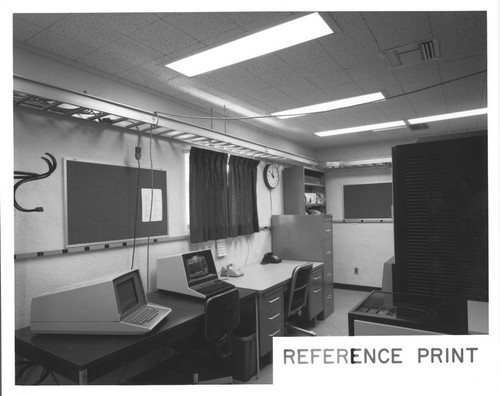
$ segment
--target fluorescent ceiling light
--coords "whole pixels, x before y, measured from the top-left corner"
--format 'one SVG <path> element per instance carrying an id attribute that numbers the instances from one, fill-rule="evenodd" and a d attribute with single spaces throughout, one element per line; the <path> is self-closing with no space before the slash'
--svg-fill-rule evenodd
<path id="1" fill-rule="evenodd" d="M 337 100 L 293 109 L 272 113 L 272 115 L 282 119 L 296 117 L 314 113 L 328 111 L 372 102 L 385 100 L 385 96 L 380 92 L 369 94 L 354 97 Z"/>
<path id="2" fill-rule="evenodd" d="M 170 68 L 190 77 L 250 59 L 314 39 L 333 33 L 332 29 L 325 22 L 318 13 L 313 13 L 242 38 L 214 48 L 165 65 Z"/>
<path id="3" fill-rule="evenodd" d="M 352 133 L 367 131 L 373 131 L 390 129 L 402 127 L 406 127 L 406 123 L 401 120 L 399 121 L 395 121 L 383 123 L 367 125 L 360 126 L 340 129 L 320 132 L 315 132 L 316 135 L 321 137 Z"/>
<path id="4" fill-rule="evenodd" d="M 407 121 L 411 124 L 417 124 L 430 122 L 464 117 L 473 116 L 484 114 L 487 114 L 487 108 L 480 109 L 472 110 L 450 113 L 432 116 L 410 119 Z"/>

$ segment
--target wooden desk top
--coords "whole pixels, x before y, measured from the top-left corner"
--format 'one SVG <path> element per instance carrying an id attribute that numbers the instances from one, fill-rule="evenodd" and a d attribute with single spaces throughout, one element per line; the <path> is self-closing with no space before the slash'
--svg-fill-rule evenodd
<path id="1" fill-rule="evenodd" d="M 290 280 L 292 275 L 293 269 L 298 265 L 307 263 L 309 261 L 284 260 L 281 263 L 261 265 L 260 263 L 251 264 L 241 268 L 244 273 L 244 275 L 240 277 L 226 279 L 224 280 L 240 288 L 244 288 L 254 290 L 260 293 L 277 286 L 284 284 Z M 320 262 L 313 262 L 313 269 L 324 264 Z"/>

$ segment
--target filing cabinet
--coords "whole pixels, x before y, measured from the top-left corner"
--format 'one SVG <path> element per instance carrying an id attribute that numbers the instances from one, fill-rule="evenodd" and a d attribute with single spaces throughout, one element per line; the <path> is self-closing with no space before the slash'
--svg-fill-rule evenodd
<path id="1" fill-rule="evenodd" d="M 334 292 L 332 223 L 332 215 L 276 215 L 272 217 L 272 251 L 283 259 L 323 262 L 323 287 L 321 295 L 322 299 L 322 307 L 318 317 L 321 319 L 325 319 L 334 312 Z"/>

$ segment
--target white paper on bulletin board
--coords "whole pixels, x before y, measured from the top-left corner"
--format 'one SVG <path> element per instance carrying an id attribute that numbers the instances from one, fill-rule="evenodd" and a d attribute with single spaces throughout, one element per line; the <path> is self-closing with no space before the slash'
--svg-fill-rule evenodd
<path id="1" fill-rule="evenodd" d="M 147 222 L 151 221 L 154 222 L 163 220 L 162 203 L 162 189 L 152 189 L 148 188 L 141 190 L 142 198 L 142 222 Z"/>

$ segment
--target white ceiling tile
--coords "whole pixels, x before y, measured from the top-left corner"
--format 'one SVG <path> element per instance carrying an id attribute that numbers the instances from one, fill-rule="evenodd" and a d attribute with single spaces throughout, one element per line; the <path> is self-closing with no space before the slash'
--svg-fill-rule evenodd
<path id="1" fill-rule="evenodd" d="M 55 14 L 43 13 L 34 14 L 36 13 L 18 13 L 14 14 L 14 19 L 18 18 L 41 27 L 46 28 L 52 25 L 58 21 L 64 18 L 70 14 L 59 13 Z"/>
<path id="2" fill-rule="evenodd" d="M 343 13 L 334 13 L 334 18 L 342 30 L 330 36 L 319 39 L 321 44 L 340 67 L 345 70 L 362 65 L 368 65 L 378 59 L 380 50 L 361 13 L 341 12 Z"/>
<path id="3" fill-rule="evenodd" d="M 113 29 L 125 34 L 129 34 L 137 30 L 153 23 L 160 19 L 160 17 L 156 15 L 147 13 L 101 13 L 96 15 L 96 19 L 101 23 Z"/>
<path id="4" fill-rule="evenodd" d="M 135 83 L 141 85 L 148 87 L 154 86 L 158 90 L 158 81 L 156 76 L 151 73 L 145 73 L 140 67 L 131 68 L 117 73 L 118 76 L 122 78 Z"/>
<path id="5" fill-rule="evenodd" d="M 421 117 L 433 115 L 446 113 L 448 111 L 443 91 L 441 87 L 438 87 L 415 93 L 407 96 L 408 99 L 416 113 L 416 117 Z"/>
<path id="6" fill-rule="evenodd" d="M 223 13 L 175 13 L 164 16 L 162 19 L 182 31 L 187 35 L 205 44 L 209 44 L 207 39 L 214 37 L 223 37 L 224 33 L 231 32 L 236 36 L 235 32 L 239 31 L 241 35 L 245 33 L 225 14 Z"/>
<path id="7" fill-rule="evenodd" d="M 117 55 L 110 52 L 105 48 L 92 52 L 85 56 L 78 59 L 81 63 L 89 67 L 91 67 L 109 74 L 115 74 L 122 73 L 126 70 L 137 67 L 133 63 L 126 61 L 122 58 Z"/>
<path id="8" fill-rule="evenodd" d="M 467 80 L 469 75 L 476 74 L 482 72 L 481 75 L 483 78 L 486 76 L 487 66 L 487 60 L 485 56 L 476 56 L 469 57 L 440 63 L 440 72 L 444 82 L 449 81 L 447 80 L 462 79 Z"/>
<path id="9" fill-rule="evenodd" d="M 134 65 L 140 65 L 161 57 L 161 53 L 153 49 L 143 45 L 132 39 L 125 37 L 113 42 L 99 51 L 107 52 L 112 56 Z"/>
<path id="10" fill-rule="evenodd" d="M 458 84 L 448 84 L 443 89 L 446 100 L 448 104 L 447 108 L 451 112 L 460 111 L 479 108 L 483 107 L 483 82 L 480 76 L 470 79 L 467 81 L 463 81 Z"/>
<path id="11" fill-rule="evenodd" d="M 50 26 L 48 30 L 53 33 L 60 36 L 72 39 L 90 47 L 99 48 L 108 44 L 120 38 L 120 33 L 105 25 L 103 25 L 99 19 L 98 14 L 70 14 L 59 20 Z"/>
<path id="12" fill-rule="evenodd" d="M 325 50 L 317 40 L 310 41 L 278 52 L 277 56 L 286 63 L 289 67 L 297 72 L 319 87 L 329 86 L 335 86 L 348 83 L 351 81 L 349 77 L 345 72 Z"/>
<path id="13" fill-rule="evenodd" d="M 57 35 L 48 30 L 44 30 L 25 42 L 28 44 L 38 48 L 59 56 L 73 60 L 83 57 L 94 51 L 94 48 L 86 45 L 76 40 L 69 37 Z"/>
<path id="14" fill-rule="evenodd" d="M 295 100 L 291 98 L 280 90 L 273 87 L 268 87 L 268 88 L 260 90 L 256 92 L 251 93 L 251 96 L 258 100 L 262 102 L 273 102 L 278 103 L 281 101 L 288 101 L 292 100 L 297 106 L 301 105 Z"/>
<path id="15" fill-rule="evenodd" d="M 486 12 L 439 12 L 431 13 L 431 21 L 433 34 L 438 38 L 440 46 L 440 57 L 443 61 L 447 61 L 459 59 L 477 55 L 485 55 L 487 50 L 487 29 Z"/>
<path id="16" fill-rule="evenodd" d="M 425 12 L 363 12 L 362 15 L 379 46 L 381 50 L 385 50 L 409 44 L 422 42 L 433 39 L 429 18 L 429 14 Z"/>
<path id="17" fill-rule="evenodd" d="M 361 124 L 365 124 L 380 123 L 394 120 L 388 120 L 385 114 L 374 104 L 364 104 L 366 105 L 357 106 L 347 109 L 353 116 L 355 118 L 360 121 Z"/>
<path id="18" fill-rule="evenodd" d="M 240 13 L 234 13 L 228 14 L 232 21 L 245 30 L 250 33 L 256 32 L 281 23 L 287 20 L 304 15 L 303 13 L 279 12 L 244 12 Z"/>
<path id="19" fill-rule="evenodd" d="M 388 121 L 394 121 L 400 119 L 405 119 L 417 117 L 414 110 L 407 98 L 402 98 L 400 99 L 390 99 L 376 104 L 385 115 Z"/>
<path id="20" fill-rule="evenodd" d="M 149 47 L 157 50 L 164 54 L 171 54 L 181 50 L 189 49 L 189 52 L 203 48 L 203 45 L 195 39 L 163 20 L 159 20 L 151 24 L 140 29 L 130 33 L 130 37 Z"/>
<path id="21" fill-rule="evenodd" d="M 33 37 L 37 34 L 44 30 L 44 28 L 40 26 L 27 21 L 18 17 L 14 16 L 13 33 L 13 39 L 18 41 L 25 42 Z"/>
<path id="22" fill-rule="evenodd" d="M 348 83 L 334 86 L 324 85 L 321 86 L 321 90 L 323 91 L 333 99 L 331 100 L 342 99 L 357 96 L 367 93 L 356 83 L 352 79 L 350 83 Z"/>
<path id="23" fill-rule="evenodd" d="M 231 67 L 227 69 L 218 70 L 208 73 L 211 78 L 236 90 L 246 94 L 250 94 L 270 88 L 269 84 L 253 74 L 242 68 L 235 66 L 237 67 Z"/>
<path id="24" fill-rule="evenodd" d="M 429 61 L 421 64 L 401 67 L 393 69 L 394 74 L 405 93 L 406 93 L 427 88 L 442 82 L 438 63 L 435 61 Z"/>
<path id="25" fill-rule="evenodd" d="M 146 73 L 150 73 L 156 76 L 157 79 L 161 81 L 169 80 L 178 77 L 179 73 L 165 66 L 168 62 L 164 56 L 145 62 L 140 66 L 144 71 Z"/>

